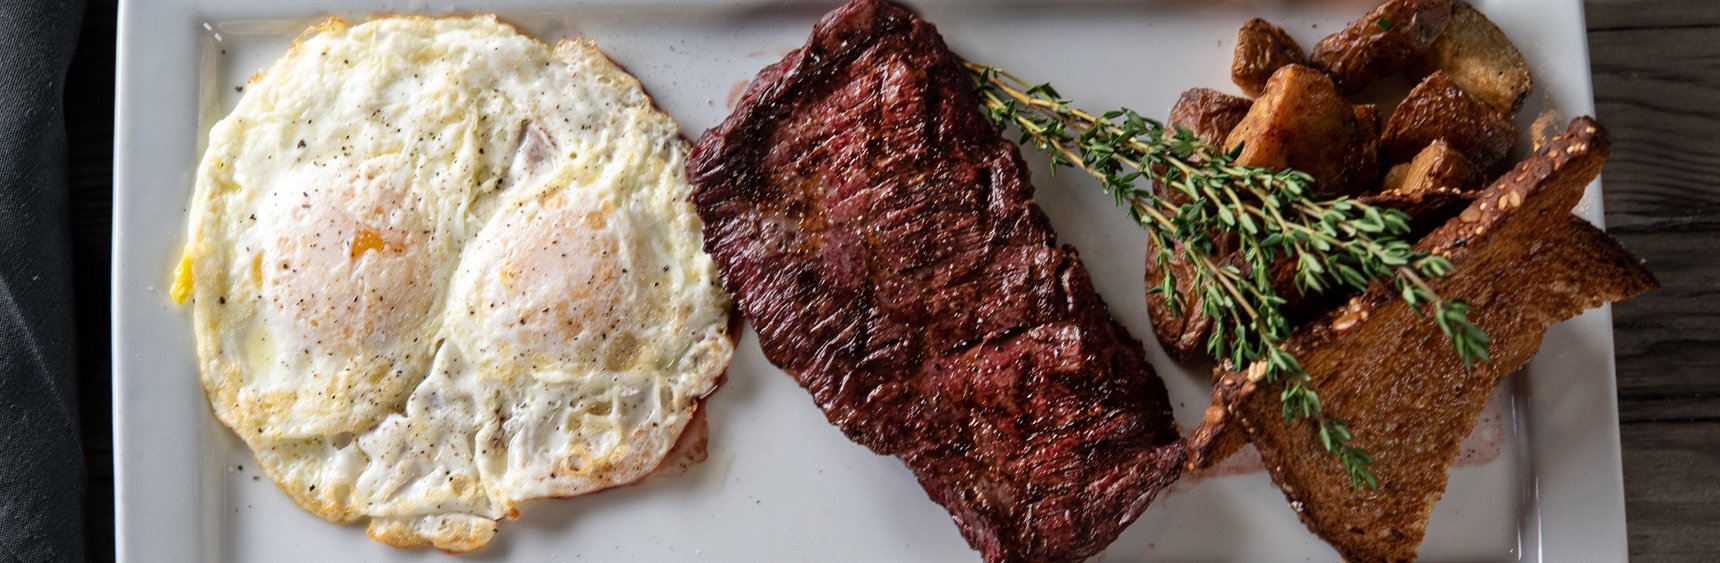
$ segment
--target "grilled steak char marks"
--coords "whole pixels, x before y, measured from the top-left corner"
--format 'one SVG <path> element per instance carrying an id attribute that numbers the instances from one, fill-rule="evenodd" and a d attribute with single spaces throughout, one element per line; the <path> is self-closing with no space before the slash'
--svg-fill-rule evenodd
<path id="1" fill-rule="evenodd" d="M 706 240 L 727 288 L 759 334 L 764 354 L 805 386 L 832 423 L 857 443 L 904 460 L 930 496 L 948 509 L 964 536 L 989 561 L 1075 561 L 1097 554 L 1179 473 L 1184 455 L 1163 384 L 1152 372 L 1137 341 L 1110 317 L 1073 248 L 1057 245 L 1049 221 L 1036 205 L 1019 150 L 985 120 L 971 80 L 932 25 L 892 3 L 855 0 L 823 18 L 806 45 L 760 73 L 731 117 L 700 139 L 688 164 Z"/>

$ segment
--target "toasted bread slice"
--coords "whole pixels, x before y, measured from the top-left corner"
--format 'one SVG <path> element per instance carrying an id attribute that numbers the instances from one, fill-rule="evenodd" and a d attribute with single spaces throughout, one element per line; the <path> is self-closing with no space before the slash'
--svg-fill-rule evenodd
<path id="1" fill-rule="evenodd" d="M 1385 191 L 1356 198 L 1360 202 L 1381 208 L 1398 210 L 1410 215 L 1410 238 L 1426 235 L 1466 209 L 1476 198 L 1478 192 L 1432 186 L 1413 191 Z M 1208 407 L 1206 419 L 1189 439 L 1188 468 L 1192 470 L 1208 469 L 1227 458 L 1247 443 L 1246 435 L 1239 426 L 1227 423 L 1222 406 L 1215 397 L 1213 405 Z M 1182 260 L 1173 260 L 1173 274 L 1178 276 L 1179 289 L 1193 310 L 1185 315 L 1167 320 L 1167 324 L 1182 330 L 1169 335 L 1159 332 L 1161 343 L 1178 361 L 1185 361 L 1204 345 L 1211 323 L 1200 312 L 1199 293 L 1192 289 L 1192 273 Z M 1342 303 L 1343 293 L 1309 296 L 1293 292 L 1293 268 L 1274 270 L 1274 285 L 1286 298 L 1285 310 L 1293 322 L 1310 318 Z M 1170 312 L 1159 296 L 1153 295 L 1149 297 L 1149 308 L 1155 328 Z M 1224 378 L 1227 371 L 1220 369 L 1214 375 L 1217 384 L 1234 386 L 1242 381 L 1240 377 Z M 1156 270 L 1149 253 L 1147 284 L 1157 283 Z"/>
<path id="2" fill-rule="evenodd" d="M 1406 162 L 1435 141 L 1443 140 L 1484 170 L 1502 160 L 1517 138 L 1517 130 L 1509 117 L 1463 89 L 1443 72 L 1435 72 L 1413 89 L 1408 96 L 1394 111 L 1389 119 L 1380 143 L 1382 158 L 1389 163 Z"/>
<path id="3" fill-rule="evenodd" d="M 1319 42 L 1311 56 L 1312 65 L 1329 73 L 1342 91 L 1347 94 L 1354 93 L 1395 72 L 1408 68 L 1423 57 L 1446 28 L 1452 12 L 1453 0 L 1389 0 L 1359 19 Z"/>
<path id="4" fill-rule="evenodd" d="M 1461 87 L 1507 115 L 1516 115 L 1534 87 L 1527 62 L 1505 33 L 1479 11 L 1466 3 L 1458 2 L 1446 29 L 1416 66 L 1418 73 L 1423 75 L 1442 70 Z"/>
<path id="5" fill-rule="evenodd" d="M 1308 58 L 1300 45 L 1283 29 L 1261 18 L 1253 18 L 1239 30 L 1231 71 L 1233 80 L 1248 96 L 1257 97 L 1263 94 L 1267 82 L 1277 69 L 1293 64 L 1308 65 Z"/>
<path id="6" fill-rule="evenodd" d="M 1328 416 L 1345 419 L 1357 445 L 1373 455 L 1379 490 L 1356 489 L 1335 458 L 1323 450 L 1308 420 L 1285 421 L 1277 392 L 1244 373 L 1226 372 L 1214 392 L 1216 406 L 1196 434 L 1210 437 L 1195 449 L 1226 445 L 1225 426 L 1239 423 L 1262 454 L 1265 464 L 1304 523 L 1352 562 L 1414 560 L 1434 504 L 1441 497 L 1461 440 L 1471 431 L 1492 387 L 1531 359 L 1547 327 L 1591 308 L 1656 288 L 1657 282 L 1638 260 L 1601 231 L 1568 213 L 1603 165 L 1609 146 L 1608 136 L 1593 119 L 1583 117 L 1489 188 L 1464 212 L 1420 241 L 1417 248 L 1448 257 L 1457 269 L 1453 276 L 1429 281 L 1440 295 L 1474 305 L 1471 321 L 1492 335 L 1491 360 L 1467 368 L 1435 324 L 1406 307 L 1390 287 L 1378 284 L 1345 306 L 1299 329 L 1286 344 L 1312 378 Z"/>

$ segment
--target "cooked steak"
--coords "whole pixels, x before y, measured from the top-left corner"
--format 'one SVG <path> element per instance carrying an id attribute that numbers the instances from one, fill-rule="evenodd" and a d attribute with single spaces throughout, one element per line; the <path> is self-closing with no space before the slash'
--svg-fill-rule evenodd
<path id="1" fill-rule="evenodd" d="M 1110 317 L 1073 248 L 1058 245 L 1048 219 L 1037 206 L 1019 150 L 985 119 L 971 79 L 931 24 L 891 3 L 860 0 L 840 7 L 819 22 L 806 45 L 760 73 L 729 118 L 699 141 L 688 164 L 707 245 L 727 288 L 756 330 L 765 355 L 807 389 L 828 418 L 853 440 L 877 452 L 900 457 L 933 499 L 947 508 L 967 541 L 989 561 L 1076 561 L 1097 554 L 1179 473 L 1184 454 L 1163 385 L 1146 362 L 1139 342 Z"/>
<path id="2" fill-rule="evenodd" d="M 1260 451 L 1265 464 L 1306 525 L 1338 550 L 1348 562 L 1413 561 L 1433 508 L 1446 488 L 1447 468 L 1458 454 L 1461 440 L 1470 433 L 1493 386 L 1533 358 L 1548 327 L 1589 309 L 1659 287 L 1640 261 L 1603 232 L 1569 213 L 1601 168 L 1610 147 L 1606 132 L 1587 117 L 1573 120 L 1568 130 L 1481 193 L 1470 207 L 1419 242 L 1417 248 L 1447 257 L 1458 268 L 1452 276 L 1429 281 L 1440 295 L 1474 304 L 1471 321 L 1491 335 L 1490 360 L 1468 369 L 1434 323 L 1408 308 L 1389 285 L 1377 284 L 1350 303 L 1297 330 L 1286 345 L 1310 375 L 1328 415 L 1346 420 L 1358 446 L 1373 455 L 1379 490 L 1355 490 L 1338 462 L 1322 449 L 1307 420 L 1285 421 L 1277 388 L 1257 388 L 1248 374 L 1228 372 L 1214 390 L 1214 405 L 1191 441 L 1196 466 L 1218 461 L 1240 443 L 1238 425 Z"/>

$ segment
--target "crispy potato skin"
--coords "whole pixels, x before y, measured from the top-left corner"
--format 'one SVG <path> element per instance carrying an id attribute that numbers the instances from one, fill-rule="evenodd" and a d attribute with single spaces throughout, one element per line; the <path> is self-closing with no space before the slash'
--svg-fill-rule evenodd
<path id="1" fill-rule="evenodd" d="M 1212 323 L 1200 312 L 1202 303 L 1194 282 L 1193 270 L 1181 257 L 1181 248 L 1172 248 L 1173 255 L 1162 268 L 1156 261 L 1157 248 L 1149 240 L 1145 279 L 1148 289 L 1154 288 L 1167 272 L 1176 279 L 1178 296 L 1184 308 L 1180 315 L 1173 312 L 1160 295 L 1148 295 L 1148 310 L 1156 336 L 1168 354 L 1180 361 L 1190 361 L 1201 354 Z M 1198 88 L 1186 91 L 1173 108 L 1168 122 L 1188 129 L 1197 136 L 1210 142 L 1220 142 L 1250 111 L 1251 101 L 1208 89 Z M 1361 146 L 1357 151 L 1361 154 L 1375 153 L 1372 140 L 1377 138 L 1379 130 L 1379 109 L 1372 104 L 1349 106 L 1348 111 L 1355 121 L 1354 138 L 1346 141 Z M 1275 284 L 1288 296 L 1287 312 L 1293 316 L 1312 315 L 1331 302 L 1317 298 L 1306 298 L 1293 289 L 1293 271 L 1285 268 L 1273 271 Z M 1233 253 L 1233 239 L 1221 236 L 1216 253 L 1225 264 L 1246 267 L 1240 256 Z M 1318 131 L 1329 128 L 1317 121 L 1292 121 L 1287 126 L 1310 126 Z M 1340 105 L 1334 104 L 1324 112 L 1332 115 L 1344 115 Z M 1167 198 L 1173 203 L 1184 202 L 1179 193 L 1170 193 Z M 1380 201 L 1382 206 L 1393 207 L 1398 200 Z M 1439 196 L 1431 196 L 1425 202 L 1446 201 Z M 1297 138 L 1299 131 L 1289 131 L 1290 138 Z M 1423 199 L 1416 198 L 1414 205 L 1424 205 Z"/>
<path id="2" fill-rule="evenodd" d="M 1253 102 L 1204 88 L 1187 91 L 1172 110 L 1169 123 L 1180 125 L 1205 140 L 1225 139 L 1226 148 L 1244 145 L 1237 162 L 1245 165 L 1298 169 L 1313 175 L 1318 191 L 1352 196 L 1378 189 L 1379 168 L 1377 142 L 1380 128 L 1378 107 L 1370 105 L 1351 105 L 1338 94 L 1329 77 L 1307 66 L 1291 65 L 1279 69 L 1268 82 L 1263 97 Z M 1150 291 L 1167 272 L 1176 279 L 1182 313 L 1174 314 L 1161 295 L 1148 295 L 1149 312 L 1157 338 L 1168 354 L 1182 362 L 1200 356 L 1212 322 L 1200 313 L 1202 303 L 1194 283 L 1192 267 L 1180 258 L 1181 248 L 1172 248 L 1173 256 L 1162 268 L 1155 259 L 1158 248 L 1148 245 L 1145 282 Z M 1293 314 L 1312 313 L 1320 301 L 1301 298 L 1291 285 L 1293 271 L 1274 269 L 1274 282 L 1292 301 L 1284 307 Z M 1227 238 L 1219 238 L 1215 255 L 1224 263 L 1240 267 L 1244 265 Z M 1184 199 L 1172 192 L 1167 199 L 1178 204 Z"/>
<path id="3" fill-rule="evenodd" d="M 1376 189 L 1379 176 L 1379 164 L 1374 127 L 1358 118 L 1358 110 L 1342 97 L 1329 77 L 1311 67 L 1292 65 L 1279 69 L 1269 81 L 1264 93 L 1228 137 L 1225 146 L 1233 151 L 1240 144 L 1243 150 L 1236 161 L 1240 164 L 1278 169 L 1293 168 L 1314 176 L 1317 192 L 1339 195 L 1353 195 Z"/>
<path id="4" fill-rule="evenodd" d="M 1403 237 L 1408 240 L 1417 239 L 1438 227 L 1464 210 L 1476 198 L 1476 191 L 1464 191 L 1451 188 L 1438 187 L 1416 192 L 1389 191 L 1358 197 L 1357 201 L 1380 208 L 1402 211 L 1410 216 L 1410 231 Z"/>
<path id="5" fill-rule="evenodd" d="M 1149 292 L 1147 296 L 1149 315 L 1155 336 L 1168 355 L 1179 362 L 1190 362 L 1203 352 L 1206 338 L 1211 328 L 1211 320 L 1202 313 L 1203 301 L 1193 282 L 1194 274 L 1193 268 L 1181 255 L 1183 250 L 1180 243 L 1174 243 L 1170 259 L 1161 268 L 1156 258 L 1158 247 L 1149 239 L 1146 255 L 1145 287 Z M 1177 298 L 1182 307 L 1180 311 L 1173 311 L 1163 295 L 1151 293 L 1167 272 L 1175 278 Z"/>
<path id="6" fill-rule="evenodd" d="M 1424 148 L 1436 141 L 1443 140 L 1483 169 L 1489 168 L 1504 158 L 1519 134 L 1510 118 L 1490 105 L 1461 88 L 1443 72 L 1435 72 L 1413 89 L 1403 103 L 1395 110 L 1387 124 L 1380 145 L 1385 160 L 1392 163 L 1409 161 Z"/>
<path id="7" fill-rule="evenodd" d="M 1420 60 L 1445 30 L 1451 16 L 1454 0 L 1391 0 L 1317 44 L 1311 58 L 1313 65 L 1328 72 L 1343 92 L 1353 93 L 1394 72 L 1406 69 Z"/>
<path id="8" fill-rule="evenodd" d="M 1254 102 L 1246 98 L 1231 95 L 1208 88 L 1193 88 L 1183 93 L 1171 109 L 1167 123 L 1185 128 L 1202 140 L 1215 145 L 1223 144 L 1228 135 L 1246 116 Z"/>
<path id="9" fill-rule="evenodd" d="M 1378 105 L 1374 104 L 1358 104 L 1353 107 L 1357 119 L 1360 125 L 1366 129 L 1370 129 L 1373 133 L 1369 136 L 1377 136 L 1381 127 L 1380 119 L 1381 115 Z"/>
<path id="10" fill-rule="evenodd" d="M 1467 3 L 1458 2 L 1446 30 L 1434 43 L 1416 69 L 1421 76 L 1441 70 L 1462 88 L 1508 115 L 1516 115 L 1533 89 L 1533 82 L 1527 62 L 1505 33 L 1481 13 Z"/>
<path id="11" fill-rule="evenodd" d="M 1476 165 L 1442 139 L 1435 141 L 1419 153 L 1409 162 L 1392 167 L 1387 173 L 1384 185 L 1385 192 L 1406 193 L 1419 193 L 1443 189 L 1449 189 L 1462 192 L 1479 189 L 1484 181 L 1483 173 Z"/>
<path id="12" fill-rule="evenodd" d="M 1263 93 L 1267 82 L 1275 71 L 1287 65 L 1308 65 L 1308 59 L 1303 49 L 1289 34 L 1279 27 L 1259 17 L 1246 22 L 1239 31 L 1231 70 L 1233 82 L 1237 85 L 1250 97 L 1258 97 Z"/>
<path id="13" fill-rule="evenodd" d="M 1161 268 L 1155 257 L 1158 249 L 1149 241 L 1147 255 L 1145 281 L 1148 289 L 1154 288 L 1167 270 L 1177 281 L 1177 295 L 1184 308 L 1180 314 L 1172 310 L 1161 295 L 1148 295 L 1148 309 L 1155 335 L 1166 351 L 1179 361 L 1189 361 L 1200 353 L 1210 326 L 1210 320 L 1200 313 L 1200 298 L 1193 283 L 1193 269 L 1181 257 L 1181 248 L 1172 248 L 1172 258 Z M 1254 101 L 1207 88 L 1195 88 L 1185 91 L 1171 110 L 1167 123 L 1187 129 L 1198 138 L 1215 145 L 1222 145 L 1227 136 L 1248 113 Z M 1166 197 L 1173 204 L 1183 203 L 1188 199 L 1179 192 L 1166 192 Z"/>

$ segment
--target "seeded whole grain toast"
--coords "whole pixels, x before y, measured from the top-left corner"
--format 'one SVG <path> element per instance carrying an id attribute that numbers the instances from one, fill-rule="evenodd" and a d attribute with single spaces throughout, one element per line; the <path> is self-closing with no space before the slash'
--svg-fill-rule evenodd
<path id="1" fill-rule="evenodd" d="M 1658 288 L 1655 278 L 1610 236 L 1569 213 L 1604 164 L 1610 145 L 1607 133 L 1591 118 L 1583 117 L 1485 190 L 1465 211 L 1420 241 L 1417 248 L 1447 257 L 1457 267 L 1453 276 L 1429 281 L 1439 295 L 1473 304 L 1472 321 L 1491 335 L 1491 360 L 1468 369 L 1432 320 L 1413 313 L 1390 287 L 1377 284 L 1345 305 L 1300 328 L 1285 345 L 1310 375 L 1328 415 L 1345 420 L 1358 445 L 1374 457 L 1379 490 L 1356 489 L 1337 460 L 1323 450 L 1308 420 L 1285 421 L 1276 387 L 1256 383 L 1248 373 L 1224 372 L 1205 420 L 1190 441 L 1190 466 L 1206 468 L 1241 445 L 1239 430 L 1257 446 L 1270 473 L 1304 523 L 1352 562 L 1414 560 L 1432 509 L 1445 490 L 1448 469 L 1495 384 L 1530 361 L 1547 327 L 1592 308 Z"/>

